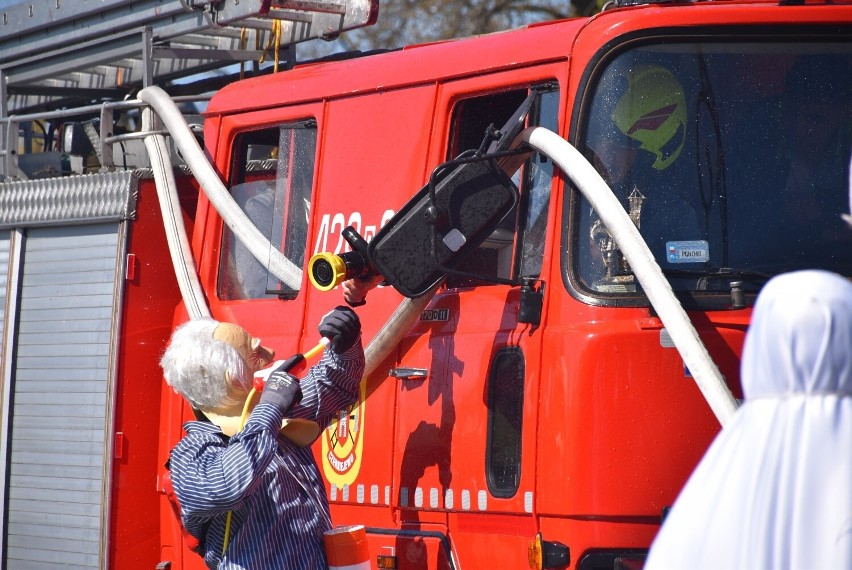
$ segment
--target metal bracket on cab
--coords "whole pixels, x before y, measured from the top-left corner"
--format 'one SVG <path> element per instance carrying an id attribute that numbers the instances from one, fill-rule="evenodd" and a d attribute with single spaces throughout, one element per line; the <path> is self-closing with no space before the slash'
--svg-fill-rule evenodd
<path id="1" fill-rule="evenodd" d="M 406 380 L 413 380 L 424 379 L 428 377 L 428 370 L 423 368 L 394 368 L 389 370 L 389 376 Z"/>

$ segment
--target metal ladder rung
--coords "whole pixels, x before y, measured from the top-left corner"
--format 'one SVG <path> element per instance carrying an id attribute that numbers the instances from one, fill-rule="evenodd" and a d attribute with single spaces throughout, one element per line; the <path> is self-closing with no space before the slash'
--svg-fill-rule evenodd
<path id="1" fill-rule="evenodd" d="M 319 2 L 303 0 L 284 0 L 282 1 L 274 2 L 270 10 L 270 14 L 274 12 L 276 8 L 291 10 L 302 11 L 338 14 L 346 14 L 346 8 L 343 4 L 327 2 Z"/>
<path id="2" fill-rule="evenodd" d="M 0 109 L 5 100 L 5 115 L 45 109 L 47 102 L 79 104 L 81 100 L 97 95 L 86 90 L 101 90 L 104 97 L 121 96 L 126 89 L 150 81 L 166 86 L 172 81 L 243 61 L 255 61 L 278 39 L 278 48 L 295 61 L 294 44 L 320 38 L 325 39 L 374 23 L 380 0 L 102 0 L 81 2 L 73 0 L 18 0 L 0 11 L 0 85 Z M 242 45 L 239 38 L 247 32 L 246 41 Z M 68 90 L 67 96 L 59 94 L 62 87 Z M 146 60 L 152 69 L 145 69 Z"/>

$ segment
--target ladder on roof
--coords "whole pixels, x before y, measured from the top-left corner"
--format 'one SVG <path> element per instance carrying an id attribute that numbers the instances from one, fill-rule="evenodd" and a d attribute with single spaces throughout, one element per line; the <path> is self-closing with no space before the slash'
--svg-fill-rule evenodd
<path id="1" fill-rule="evenodd" d="M 293 45 L 312 39 L 332 39 L 345 31 L 373 24 L 378 16 L 378 0 L 31 0 L 17 2 L 0 10 L 0 117 L 109 100 L 121 100 L 133 90 L 151 84 L 162 85 L 241 62 L 272 60 L 273 53 L 284 53 L 288 62 L 294 59 Z"/>

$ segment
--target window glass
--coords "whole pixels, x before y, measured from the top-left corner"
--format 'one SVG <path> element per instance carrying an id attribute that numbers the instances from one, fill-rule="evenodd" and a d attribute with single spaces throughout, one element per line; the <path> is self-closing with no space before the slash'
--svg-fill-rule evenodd
<path id="1" fill-rule="evenodd" d="M 581 113 L 579 147 L 609 183 L 676 291 L 727 292 L 732 281 L 742 279 L 744 290 L 756 292 L 771 275 L 802 268 L 821 268 L 852 275 L 852 230 L 840 218 L 848 209 L 849 160 L 852 153 L 852 47 L 845 44 L 678 44 L 633 49 L 614 58 L 591 84 L 593 91 Z M 600 296 L 636 294 L 637 284 L 619 249 L 584 198 L 577 212 L 577 257 L 569 264 L 577 270 L 581 287 Z"/>
<path id="2" fill-rule="evenodd" d="M 546 225 L 549 206 L 553 172 L 553 162 L 542 154 L 536 154 L 528 161 L 524 171 L 527 181 L 522 187 L 528 190 L 523 193 L 523 238 L 521 242 L 520 277 L 537 277 L 541 274 L 542 259 L 546 234 Z M 538 105 L 534 110 L 535 115 L 531 121 L 532 124 L 544 127 L 556 132 L 558 128 L 557 119 L 559 96 L 558 91 L 541 92 Z"/>
<path id="3" fill-rule="evenodd" d="M 465 262 L 464 271 L 488 278 L 514 279 L 520 276 L 537 277 L 541 270 L 541 266 L 553 168 L 550 160 L 536 153 L 511 177 L 521 192 L 519 206 L 509 213 L 494 231 Z M 506 123 L 531 92 L 524 89 L 464 99 L 455 107 L 453 121 L 454 129 L 448 158 L 453 158 L 465 151 L 479 149 L 489 124 L 499 128 Z M 558 91 L 541 88 L 527 120 L 527 125 L 540 125 L 557 130 Z M 449 287 L 488 283 L 470 278 L 450 275 L 446 281 Z"/>
<path id="4" fill-rule="evenodd" d="M 316 130 L 313 121 L 243 134 L 237 138 L 235 157 L 237 164 L 235 182 L 231 188 L 231 196 L 257 228 L 292 264 L 289 268 L 291 285 L 301 283 L 301 269 L 304 262 L 310 201 L 313 182 L 316 140 Z M 289 286 L 273 275 L 268 269 L 272 252 L 268 250 L 263 259 L 258 260 L 242 242 L 227 227 L 223 230 L 218 288 L 220 298 L 229 300 L 262 298 L 274 296 L 294 298 L 299 288 Z"/>
<path id="5" fill-rule="evenodd" d="M 492 495 L 498 497 L 511 497 L 517 492 L 520 476 L 525 365 L 523 353 L 519 347 L 506 347 L 497 353 L 492 364 L 488 380 L 488 425 L 486 463 L 488 488 Z"/>

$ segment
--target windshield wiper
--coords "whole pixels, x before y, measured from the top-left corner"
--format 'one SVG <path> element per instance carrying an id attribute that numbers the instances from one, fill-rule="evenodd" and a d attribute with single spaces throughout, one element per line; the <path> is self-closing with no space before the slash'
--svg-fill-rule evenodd
<path id="1" fill-rule="evenodd" d="M 775 275 L 747 269 L 722 267 L 720 268 L 710 268 L 698 270 L 692 269 L 662 269 L 664 275 L 674 277 L 694 277 L 704 282 L 714 279 L 737 278 L 735 280 L 746 281 L 762 285 Z"/>
<path id="2" fill-rule="evenodd" d="M 742 286 L 744 281 L 756 284 L 760 288 L 774 275 L 747 269 L 723 267 L 697 270 L 661 269 L 666 277 L 692 277 L 697 278 L 696 289 L 706 291 L 708 281 L 716 279 L 730 279 L 728 285 L 731 298 L 731 308 L 738 309 L 746 307 L 744 290 Z"/>

